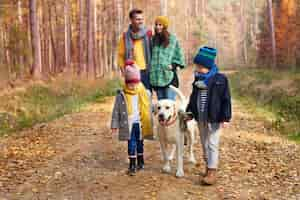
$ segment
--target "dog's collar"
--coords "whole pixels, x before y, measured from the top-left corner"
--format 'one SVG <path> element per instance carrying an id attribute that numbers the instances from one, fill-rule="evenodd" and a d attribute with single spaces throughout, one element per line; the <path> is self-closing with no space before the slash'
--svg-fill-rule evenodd
<path id="1" fill-rule="evenodd" d="M 177 114 L 176 111 L 170 120 L 169 120 L 164 124 L 162 125 L 166 127 L 173 125 L 176 121 L 177 119 Z"/>

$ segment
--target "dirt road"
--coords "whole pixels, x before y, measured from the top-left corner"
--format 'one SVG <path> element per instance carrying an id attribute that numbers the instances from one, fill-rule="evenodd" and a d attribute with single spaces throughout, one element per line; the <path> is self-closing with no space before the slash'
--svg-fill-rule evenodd
<path id="1" fill-rule="evenodd" d="M 233 100 L 233 121 L 229 127 L 223 131 L 221 139 L 219 181 L 215 186 L 203 186 L 198 183 L 203 169 L 202 155 L 198 136 L 198 142 L 195 149 L 198 164 L 194 166 L 185 162 L 185 178 L 175 178 L 175 167 L 170 175 L 161 173 L 161 161 L 158 141 L 146 142 L 145 147 L 145 155 L 146 169 L 133 177 L 126 176 L 127 164 L 127 144 L 118 142 L 115 136 L 111 135 L 109 130 L 110 114 L 113 98 L 108 98 L 105 102 L 88 106 L 82 112 L 65 116 L 50 123 L 38 125 L 31 129 L 26 130 L 8 137 L 0 139 L 0 200 L 9 199 L 31 200 L 40 199 L 77 200 L 142 199 L 174 200 L 195 199 L 216 200 L 227 199 L 242 199 L 272 200 L 276 199 L 289 200 L 300 200 L 300 149 L 298 145 L 268 132 L 262 121 L 238 102 Z M 186 70 L 182 75 L 181 80 L 183 90 L 188 94 L 190 90 L 191 72 Z"/>

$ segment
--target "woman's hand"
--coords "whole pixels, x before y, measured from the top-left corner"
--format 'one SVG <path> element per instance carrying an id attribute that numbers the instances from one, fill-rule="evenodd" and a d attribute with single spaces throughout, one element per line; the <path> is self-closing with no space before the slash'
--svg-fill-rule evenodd
<path id="1" fill-rule="evenodd" d="M 168 69 L 174 71 L 179 71 L 181 68 L 179 66 L 173 67 L 171 64 L 170 66 L 169 64 Z"/>
<path id="2" fill-rule="evenodd" d="M 116 134 L 118 129 L 116 128 L 112 128 L 111 131 L 112 134 Z"/>

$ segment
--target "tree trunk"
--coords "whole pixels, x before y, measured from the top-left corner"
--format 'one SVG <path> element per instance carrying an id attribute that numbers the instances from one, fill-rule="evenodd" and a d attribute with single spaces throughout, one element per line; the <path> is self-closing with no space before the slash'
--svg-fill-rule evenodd
<path id="1" fill-rule="evenodd" d="M 190 11 L 188 5 L 186 5 L 185 14 L 185 19 L 186 17 L 185 24 L 185 40 L 187 43 L 188 44 L 189 44 L 190 38 L 189 39 L 190 33 L 190 27 L 188 17 L 190 12 L 188 11 Z M 187 62 L 189 61 L 189 50 L 190 50 L 189 46 L 188 46 L 185 53 Z"/>
<path id="2" fill-rule="evenodd" d="M 258 14 L 256 0 L 253 0 L 252 3 L 252 8 L 254 11 L 254 16 L 253 23 L 251 25 L 251 37 L 252 45 L 255 50 L 256 53 L 258 50 L 257 45 L 257 41 L 258 25 Z"/>
<path id="3" fill-rule="evenodd" d="M 116 49 L 118 38 L 117 39 L 118 35 L 117 33 L 118 31 L 118 22 L 117 18 L 111 18 L 112 29 L 111 30 L 111 44 L 112 44 L 110 48 L 111 52 L 110 51 L 111 57 L 111 70 L 115 71 L 117 67 L 116 68 L 116 64 L 117 66 L 115 57 L 116 53 Z M 117 12 L 117 6 L 116 1 L 112 1 L 112 7 L 111 12 L 112 10 L 112 15 L 114 15 L 115 16 Z"/>
<path id="4" fill-rule="evenodd" d="M 240 0 L 240 16 L 241 30 L 242 36 L 241 45 L 243 48 L 242 54 L 243 58 L 243 64 L 247 64 L 248 60 L 247 53 L 247 40 L 246 25 L 245 8 L 245 2 L 244 0 Z"/>
<path id="5" fill-rule="evenodd" d="M 195 16 L 198 17 L 199 15 L 199 0 L 194 0 L 194 4 L 195 8 L 194 6 L 195 12 Z"/>
<path id="6" fill-rule="evenodd" d="M 98 71 L 99 65 L 99 57 L 100 59 L 99 53 L 100 53 L 99 49 L 98 30 L 98 19 L 97 14 L 98 8 L 98 4 L 96 3 L 97 1 L 95 2 L 94 15 L 94 51 L 93 49 L 94 53 L 94 77 L 96 78 L 98 77 L 99 69 Z"/>
<path id="7" fill-rule="evenodd" d="M 105 15 L 102 17 L 100 17 L 100 32 L 101 38 L 99 42 L 100 59 L 100 76 L 103 77 L 105 76 L 106 68 L 106 59 L 105 55 L 104 44 L 106 43 L 105 38 L 105 31 L 103 27 L 105 27 L 105 19 L 106 19 Z M 102 5 L 102 8 L 101 13 L 104 13 L 105 7 L 105 0 Z"/>
<path id="8" fill-rule="evenodd" d="M 11 80 L 11 76 L 12 72 L 11 65 L 12 65 L 10 57 L 9 50 L 7 47 L 5 53 L 7 66 L 8 70 L 8 80 Z"/>
<path id="9" fill-rule="evenodd" d="M 205 0 L 201 0 L 201 7 L 202 17 L 203 25 L 205 23 L 206 9 L 206 5 Z"/>
<path id="10" fill-rule="evenodd" d="M 296 27 L 297 31 L 296 29 L 297 38 L 298 38 L 296 42 L 296 65 L 297 69 L 300 69 L 300 20 L 296 20 Z M 296 19 L 300 19 L 300 0 L 297 0 L 297 4 Z"/>
<path id="11" fill-rule="evenodd" d="M 55 21 L 55 30 L 53 33 L 55 40 L 56 48 L 57 62 L 56 69 L 57 67 L 57 72 L 59 72 L 59 73 L 63 71 L 64 63 L 64 47 L 65 46 L 61 45 L 60 38 L 60 29 L 61 31 L 59 16 L 60 11 L 58 11 L 58 10 L 60 6 L 57 2 L 53 2 Z"/>
<path id="12" fill-rule="evenodd" d="M 84 43 L 84 10 L 85 0 L 80 0 L 80 9 L 79 26 L 79 41 L 78 39 L 79 45 L 78 43 L 79 49 L 79 63 L 78 74 L 81 74 L 83 70 L 84 72 L 85 60 Z"/>
<path id="13" fill-rule="evenodd" d="M 38 25 L 37 11 L 36 0 L 29 0 L 30 17 L 31 31 L 31 38 L 33 57 L 33 63 L 31 72 L 35 78 L 41 78 L 42 74 L 41 52 L 41 46 L 40 35 Z"/>
<path id="14" fill-rule="evenodd" d="M 23 23 L 22 14 L 23 14 L 22 11 L 22 1 L 20 0 L 18 0 L 18 20 L 21 25 Z"/>
<path id="15" fill-rule="evenodd" d="M 94 33 L 93 29 L 94 25 L 94 0 L 87 0 L 87 22 L 88 44 L 87 46 L 88 50 L 88 61 L 87 69 L 86 71 L 88 77 L 89 75 L 89 74 L 94 68 L 94 52 L 93 54 L 94 48 Z"/>
<path id="16" fill-rule="evenodd" d="M 132 10 L 133 8 L 133 0 L 129 0 L 129 10 Z"/>
<path id="17" fill-rule="evenodd" d="M 44 0 L 41 0 L 41 5 L 43 5 L 41 9 L 42 9 L 41 22 L 41 53 L 43 60 L 42 58 L 43 73 L 47 74 L 49 72 L 48 63 L 48 53 L 47 51 L 49 47 L 47 43 L 48 39 L 48 36 L 47 31 L 48 27 L 46 26 L 47 22 L 47 15 L 46 6 L 44 2 Z"/>
<path id="18" fill-rule="evenodd" d="M 108 44 L 107 46 L 108 42 L 106 30 L 105 33 L 103 35 L 103 48 L 102 46 L 103 50 L 101 51 L 103 51 L 104 67 L 105 67 L 104 74 L 104 76 L 111 71 L 108 69 L 110 68 L 109 63 L 108 48 Z"/>
<path id="19" fill-rule="evenodd" d="M 123 15 L 122 10 L 123 12 L 122 5 L 122 1 L 120 0 L 116 0 L 117 12 L 117 27 L 118 25 L 117 32 L 117 36 L 119 36 L 121 34 L 122 30 L 122 20 L 123 16 L 121 15 Z"/>
<path id="20" fill-rule="evenodd" d="M 3 64 L 4 67 L 5 63 L 4 62 L 5 58 L 4 60 L 5 56 L 3 55 L 5 55 L 4 50 L 5 44 L 4 46 L 5 40 L 5 36 L 4 38 L 5 33 L 3 29 L 2 28 L 1 26 L 0 29 L 0 68 Z"/>
<path id="21" fill-rule="evenodd" d="M 70 67 L 71 61 L 71 35 L 70 18 L 70 5 L 69 0 L 65 0 L 64 8 L 64 12 L 65 30 L 65 65 L 68 67 Z"/>
<path id="22" fill-rule="evenodd" d="M 47 39 L 48 41 L 49 46 L 48 44 L 48 46 L 49 50 L 48 48 L 48 53 L 47 57 L 48 55 L 49 65 L 49 73 L 51 73 L 53 69 L 53 59 L 52 61 L 53 56 L 52 54 L 53 50 L 53 46 L 51 44 L 51 36 L 50 33 Z"/>
<path id="23" fill-rule="evenodd" d="M 22 1 L 20 0 L 18 0 L 18 22 L 19 30 L 23 29 L 22 28 L 23 20 L 22 5 Z M 21 72 L 24 67 L 24 55 L 22 51 L 19 56 L 19 65 L 20 67 L 18 71 L 17 70 L 17 74 L 18 78 L 22 73 Z M 20 40 L 19 44 L 18 44 L 20 49 L 24 50 L 24 43 L 23 39 L 21 40 Z"/>
<path id="24" fill-rule="evenodd" d="M 51 6 L 52 5 L 48 4 L 49 25 L 50 39 L 51 48 L 49 48 L 52 53 L 50 58 L 48 62 L 52 64 L 49 64 L 51 70 L 50 71 L 51 73 L 55 73 L 57 72 L 58 58 L 57 53 L 56 49 L 57 50 L 56 46 L 55 41 L 53 30 L 51 10 Z"/>
<path id="25" fill-rule="evenodd" d="M 276 57 L 276 46 L 275 29 L 273 14 L 273 11 L 272 0 L 267 0 L 268 5 L 269 21 L 270 30 L 272 46 L 272 68 L 275 69 L 277 64 Z"/>
<path id="26" fill-rule="evenodd" d="M 167 8 L 168 2 L 167 1 L 169 0 L 160 0 L 161 10 L 161 15 L 167 16 L 167 13 L 168 9 Z"/>

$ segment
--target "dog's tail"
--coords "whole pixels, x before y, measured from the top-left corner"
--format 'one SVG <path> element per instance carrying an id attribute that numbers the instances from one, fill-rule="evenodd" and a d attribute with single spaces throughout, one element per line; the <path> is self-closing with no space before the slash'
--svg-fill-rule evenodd
<path id="1" fill-rule="evenodd" d="M 182 106 L 180 106 L 182 110 L 185 110 L 185 108 L 187 104 L 187 100 L 186 98 L 181 91 L 177 88 L 171 85 L 168 87 L 173 90 L 175 92 L 179 98 L 181 105 Z"/>

